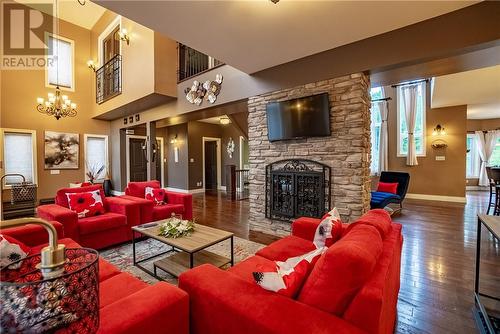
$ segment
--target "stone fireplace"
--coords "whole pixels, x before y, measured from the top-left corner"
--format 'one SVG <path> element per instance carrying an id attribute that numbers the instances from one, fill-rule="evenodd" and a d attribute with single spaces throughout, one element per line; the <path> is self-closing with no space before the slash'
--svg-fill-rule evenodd
<path id="1" fill-rule="evenodd" d="M 285 219 L 277 219 L 266 212 L 269 208 L 266 204 L 266 167 L 281 160 L 300 160 L 306 159 L 323 164 L 329 168 L 331 173 L 330 186 L 325 203 L 330 202 L 330 206 L 337 208 L 345 221 L 351 221 L 358 217 L 369 209 L 370 193 L 370 116 L 369 77 L 362 72 L 341 77 L 308 84 L 265 94 L 249 98 L 248 107 L 250 182 L 250 229 L 276 235 L 288 235 L 291 229 L 291 223 Z M 325 92 L 329 93 L 331 136 L 272 142 L 268 142 L 267 131 L 266 106 L 268 102 L 281 101 L 308 96 Z"/>

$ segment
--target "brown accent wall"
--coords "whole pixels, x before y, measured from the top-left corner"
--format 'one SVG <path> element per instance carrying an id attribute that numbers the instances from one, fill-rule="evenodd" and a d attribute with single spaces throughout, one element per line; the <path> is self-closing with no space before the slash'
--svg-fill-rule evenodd
<path id="1" fill-rule="evenodd" d="M 466 161 L 466 134 L 467 130 L 466 123 L 466 106 L 458 106 L 430 109 L 430 93 L 429 84 L 427 86 L 426 141 L 426 157 L 418 157 L 418 166 L 406 167 L 406 157 L 397 157 L 397 100 L 395 88 L 385 87 L 386 95 L 392 98 L 389 102 L 388 131 L 389 140 L 388 153 L 389 170 L 396 171 L 404 171 L 410 173 L 411 178 L 408 193 L 446 196 L 461 197 L 465 196 L 466 179 L 465 175 Z M 443 149 L 432 149 L 431 144 L 437 138 L 432 136 L 433 129 L 438 123 L 446 128 L 446 136 L 442 138 L 447 141 L 448 147 Z M 436 156 L 445 156 L 446 161 L 436 161 Z M 376 182 L 372 185 L 376 188 Z"/>
<path id="2" fill-rule="evenodd" d="M 47 98 L 47 93 L 55 90 L 45 86 L 45 70 L 3 70 L 1 77 L 1 125 L 4 128 L 25 129 L 36 130 L 37 138 L 38 198 L 44 198 L 53 197 L 59 188 L 68 186 L 70 182 L 84 181 L 84 134 L 103 134 L 108 135 L 110 131 L 110 122 L 91 119 L 95 98 L 92 94 L 91 87 L 94 83 L 93 72 L 85 65 L 90 56 L 90 31 L 62 20 L 60 26 L 60 35 L 74 41 L 75 50 L 74 55 L 75 92 L 63 91 L 73 102 L 77 103 L 78 115 L 73 118 L 66 118 L 58 120 L 52 117 L 46 116 L 36 111 L 36 97 Z M 59 175 L 51 175 L 49 170 L 44 170 L 44 134 L 45 130 L 80 134 L 80 143 L 79 170 L 61 170 Z"/>

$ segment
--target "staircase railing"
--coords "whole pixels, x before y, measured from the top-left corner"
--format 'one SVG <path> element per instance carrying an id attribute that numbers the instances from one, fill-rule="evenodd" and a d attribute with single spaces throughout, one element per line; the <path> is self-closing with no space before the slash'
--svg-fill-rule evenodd
<path id="1" fill-rule="evenodd" d="M 194 49 L 180 43 L 178 43 L 178 82 L 180 82 L 216 67 L 223 65 L 223 62 L 216 59 Z"/>

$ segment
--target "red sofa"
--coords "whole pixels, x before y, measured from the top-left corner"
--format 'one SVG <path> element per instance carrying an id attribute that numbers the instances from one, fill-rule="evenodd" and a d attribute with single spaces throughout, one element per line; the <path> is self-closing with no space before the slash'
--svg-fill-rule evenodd
<path id="1" fill-rule="evenodd" d="M 190 295 L 191 333 L 265 333 L 350 333 L 393 333 L 396 319 L 396 307 L 400 281 L 400 258 L 403 239 L 400 224 L 392 223 L 389 216 L 382 210 L 372 210 L 352 224 L 343 226 L 342 237 L 325 252 L 315 265 L 295 300 L 263 289 L 254 282 L 252 273 L 260 268 L 269 268 L 274 266 L 273 260 L 282 260 L 303 254 L 316 248 L 312 243 L 315 230 L 321 220 L 309 218 L 297 219 L 292 226 L 292 235 L 275 242 L 226 271 L 207 264 L 195 268 L 182 274 L 179 278 L 179 286 Z"/>
<path id="2" fill-rule="evenodd" d="M 119 334 L 168 333 L 189 334 L 189 300 L 186 293 L 173 285 L 164 282 L 160 282 L 153 285 L 149 285 L 127 273 L 123 272 L 100 257 L 99 265 L 100 323 L 99 334 Z M 42 226 L 34 225 L 25 226 L 1 230 L 0 233 L 10 236 L 32 248 L 30 253 L 35 254 L 43 248 L 48 240 L 48 234 Z M 64 244 L 69 248 L 76 248 L 81 246 L 70 238 L 64 238 L 63 225 L 56 222 L 52 222 L 58 232 L 58 236 L 62 238 L 58 241 Z"/>
<path id="3" fill-rule="evenodd" d="M 76 188 L 63 188 L 57 191 L 55 199 L 55 204 L 44 205 L 37 207 L 37 214 L 40 218 L 51 221 L 58 221 L 64 225 L 65 235 L 83 245 L 81 246 L 99 249 L 131 240 L 132 234 L 131 227 L 140 224 L 140 209 L 139 204 L 113 197 L 105 197 L 104 193 L 100 185 L 91 186 Z M 68 204 L 67 193 L 75 193 L 93 191 L 98 189 L 100 190 L 105 210 L 104 214 L 91 217 L 79 218 L 76 212 L 70 210 Z"/>
<path id="4" fill-rule="evenodd" d="M 141 207 L 141 224 L 164 219 L 171 217 L 172 213 L 181 214 L 184 219 L 193 219 L 192 200 L 192 195 L 168 191 L 165 191 L 165 205 L 155 206 L 153 202 L 145 199 L 145 187 L 160 188 L 160 181 L 153 180 L 155 181 L 135 182 L 130 182 L 125 190 L 125 195 L 120 196 L 118 197 L 135 203 L 139 203 Z"/>

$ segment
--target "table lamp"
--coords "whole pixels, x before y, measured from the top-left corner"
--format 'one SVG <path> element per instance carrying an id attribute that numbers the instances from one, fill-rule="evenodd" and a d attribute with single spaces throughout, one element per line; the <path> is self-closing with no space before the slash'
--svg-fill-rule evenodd
<path id="1" fill-rule="evenodd" d="M 23 218 L 6 221 L 0 221 L 0 228 L 5 228 L 33 224 L 42 225 L 47 230 L 49 237 L 49 245 L 43 248 L 39 254 L 33 254 L 12 263 L 0 269 L 0 333 L 95 333 L 99 326 L 99 297 L 98 254 L 96 250 L 85 248 L 67 248 L 63 245 L 57 243 L 57 232 L 52 224 L 44 220 L 36 218 Z"/>

